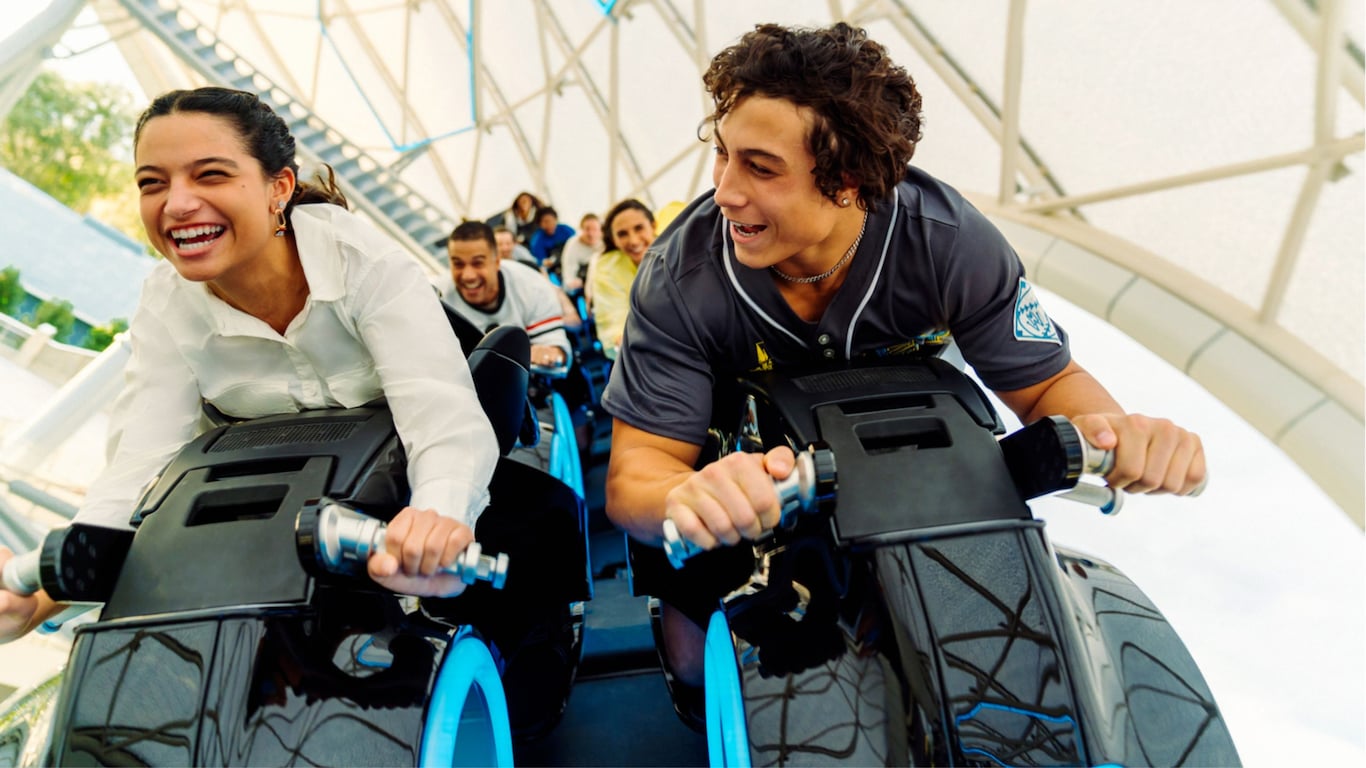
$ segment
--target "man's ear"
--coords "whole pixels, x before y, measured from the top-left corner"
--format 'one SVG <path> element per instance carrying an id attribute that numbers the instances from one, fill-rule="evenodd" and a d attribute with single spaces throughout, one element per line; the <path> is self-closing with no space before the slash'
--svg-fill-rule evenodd
<path id="1" fill-rule="evenodd" d="M 842 185 L 836 197 L 837 202 L 847 199 L 853 202 L 859 201 L 859 191 L 860 185 L 859 180 L 846 173 L 842 175 Z"/>

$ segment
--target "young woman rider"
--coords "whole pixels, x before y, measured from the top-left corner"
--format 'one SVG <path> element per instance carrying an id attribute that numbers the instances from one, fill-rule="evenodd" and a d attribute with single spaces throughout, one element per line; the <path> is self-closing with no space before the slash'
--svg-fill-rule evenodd
<path id="1" fill-rule="evenodd" d="M 299 180 L 294 141 L 284 121 L 253 94 L 213 87 L 163 94 L 140 116 L 135 135 L 136 180 L 147 237 L 166 259 L 149 275 L 130 328 L 132 355 L 111 422 L 111 461 L 90 488 L 76 521 L 113 527 L 127 526 L 142 488 L 200 430 L 204 401 L 231 417 L 246 418 L 320 408 L 358 406 L 384 395 L 407 453 L 412 500 L 390 523 L 385 551 L 369 560 L 370 575 L 386 588 L 413 595 L 454 595 L 465 589 L 457 577 L 436 572 L 453 561 L 472 539 L 471 527 L 487 503 L 487 487 L 498 454 L 494 434 L 479 404 L 465 360 L 425 276 L 399 246 L 349 211 L 330 174 L 320 183 Z M 57 609 L 43 592 L 23 598 L 0 589 L 0 641 L 22 635 Z M 0 566 L 10 554 L 0 548 Z"/>

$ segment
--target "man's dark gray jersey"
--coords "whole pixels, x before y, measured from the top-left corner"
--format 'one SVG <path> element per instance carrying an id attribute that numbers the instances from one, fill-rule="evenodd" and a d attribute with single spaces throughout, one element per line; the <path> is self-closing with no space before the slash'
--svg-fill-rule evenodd
<path id="1" fill-rule="evenodd" d="M 818 322 L 805 322 L 788 307 L 768 271 L 747 268 L 735 260 L 726 221 L 708 192 L 689 205 L 653 245 L 643 260 L 631 292 L 631 308 L 620 353 L 601 402 L 611 415 L 648 432 L 701 445 L 711 418 L 711 401 L 714 385 L 749 371 L 775 369 L 798 363 L 847 360 L 870 356 L 937 354 L 952 339 L 985 385 L 999 391 L 1025 388 L 1060 372 L 1071 359 L 1066 334 L 1043 313 L 1018 257 L 1000 232 L 953 188 L 912 167 L 890 201 L 881 201 L 868 216 L 865 233 L 842 286 Z"/>

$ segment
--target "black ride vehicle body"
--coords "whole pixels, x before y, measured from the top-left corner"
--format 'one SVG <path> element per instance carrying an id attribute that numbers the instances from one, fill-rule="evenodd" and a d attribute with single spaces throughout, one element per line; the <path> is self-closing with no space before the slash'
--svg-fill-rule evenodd
<path id="1" fill-rule="evenodd" d="M 273 417 L 208 431 L 182 450 L 139 505 L 140 524 L 111 594 L 83 594 L 91 600 L 107 599 L 101 621 L 78 627 L 54 721 L 48 763 L 64 765 L 103 764 L 220 765 L 255 764 L 414 764 L 418 758 L 425 708 L 451 629 L 404 615 L 396 596 L 351 582 L 330 584 L 306 570 L 295 553 L 295 511 L 317 496 L 369 500 L 377 512 L 395 513 L 394 499 L 407 497 L 400 450 L 388 411 L 380 407 Z M 365 642 L 384 648 L 360 650 Z"/>
<path id="2" fill-rule="evenodd" d="M 734 396 L 718 401 L 718 413 L 742 413 L 740 430 L 718 436 L 724 450 L 827 444 L 839 467 L 832 513 L 805 515 L 754 548 L 769 553 L 765 584 L 736 590 L 723 601 L 743 700 L 745 756 L 725 755 L 726 764 L 1075 765 L 1235 765 L 1239 760 L 1225 723 L 1193 659 L 1165 618 L 1130 580 L 1107 563 L 1053 547 L 1012 480 L 1012 472 L 1028 474 L 1030 461 L 1045 464 L 1056 459 L 1014 450 L 1009 467 L 995 436 L 1003 431 L 995 412 L 977 386 L 946 362 L 934 360 L 882 361 L 838 370 L 814 369 L 755 375 L 739 382 Z"/>

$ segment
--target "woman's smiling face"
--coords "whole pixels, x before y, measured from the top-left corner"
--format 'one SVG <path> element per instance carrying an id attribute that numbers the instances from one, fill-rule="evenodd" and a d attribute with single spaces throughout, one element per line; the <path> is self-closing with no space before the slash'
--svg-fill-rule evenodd
<path id="1" fill-rule="evenodd" d="M 151 244 L 189 281 L 215 281 L 231 274 L 263 253 L 273 240 L 277 203 L 287 202 L 295 184 L 291 170 L 273 178 L 267 177 L 258 161 L 247 152 L 236 129 L 225 118 L 196 112 L 176 112 L 147 120 L 135 147 L 136 181 L 140 195 L 141 217 Z"/>
<path id="2" fill-rule="evenodd" d="M 627 208 L 616 214 L 609 223 L 615 246 L 628 256 L 638 266 L 645 253 L 656 237 L 655 225 L 645 213 L 636 208 Z"/>

